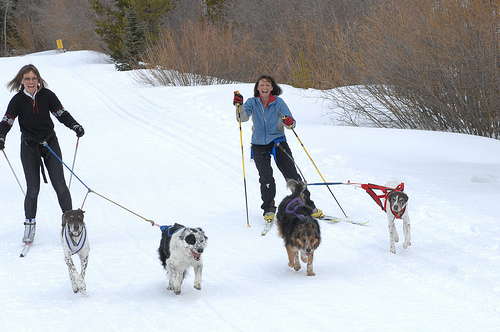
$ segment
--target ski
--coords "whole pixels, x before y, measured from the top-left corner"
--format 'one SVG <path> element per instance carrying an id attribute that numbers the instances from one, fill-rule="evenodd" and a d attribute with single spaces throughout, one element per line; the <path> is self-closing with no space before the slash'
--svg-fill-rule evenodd
<path id="1" fill-rule="evenodd" d="M 20 257 L 25 257 L 27 254 L 30 248 L 31 243 L 25 243 L 22 251 L 20 255 Z"/>
<path id="2" fill-rule="evenodd" d="M 264 230 L 261 233 L 262 236 L 265 236 L 271 228 L 274 222 L 268 222 L 265 226 Z"/>
<path id="3" fill-rule="evenodd" d="M 348 218 L 337 217 L 329 216 L 325 216 L 318 219 L 323 220 L 327 222 L 332 223 L 345 222 L 358 225 L 366 225 L 369 221 L 364 222 L 352 220 Z"/>

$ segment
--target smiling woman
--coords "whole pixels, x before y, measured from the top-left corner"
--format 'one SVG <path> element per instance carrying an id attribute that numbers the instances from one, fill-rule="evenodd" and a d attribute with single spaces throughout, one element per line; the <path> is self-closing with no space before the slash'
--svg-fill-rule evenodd
<path id="1" fill-rule="evenodd" d="M 57 194 L 58 200 L 63 213 L 72 209 L 72 202 L 69 190 L 64 179 L 63 167 L 58 158 L 62 158 L 61 152 L 50 113 L 61 123 L 75 131 L 78 137 L 84 136 L 84 129 L 64 108 L 55 94 L 45 87 L 45 83 L 35 65 L 30 64 L 22 67 L 14 78 L 7 85 L 10 90 L 19 92 L 11 99 L 5 114 L 0 123 L 0 150 L 4 149 L 6 136 L 12 127 L 16 118 L 19 117 L 19 124 L 21 131 L 21 158 L 27 184 L 27 190 L 24 203 L 25 215 L 25 229 L 22 241 L 28 244 L 33 242 L 36 231 L 36 216 L 38 196 L 40 189 L 40 173 L 42 174 L 45 182 L 47 183 L 43 164 L 48 171 L 52 185 Z M 49 151 L 48 146 L 52 149 L 57 156 L 55 156 Z"/>
<path id="2" fill-rule="evenodd" d="M 247 100 L 242 106 L 243 96 L 236 92 L 233 102 L 236 106 L 236 119 L 246 123 L 251 115 L 253 123 L 252 146 L 252 155 L 259 174 L 259 178 L 264 220 L 270 223 L 274 220 L 276 209 L 275 199 L 276 193 L 276 186 L 271 163 L 271 156 L 273 156 L 276 164 L 285 179 L 302 180 L 296 169 L 292 154 L 285 137 L 284 127 L 290 129 L 295 127 L 295 121 L 290 110 L 284 100 L 278 96 L 282 94 L 282 89 L 270 75 L 261 75 L 255 84 L 254 89 L 254 97 Z M 306 188 L 304 192 L 306 203 L 313 211 L 313 217 L 319 217 L 324 216 L 311 199 L 309 190 Z"/>

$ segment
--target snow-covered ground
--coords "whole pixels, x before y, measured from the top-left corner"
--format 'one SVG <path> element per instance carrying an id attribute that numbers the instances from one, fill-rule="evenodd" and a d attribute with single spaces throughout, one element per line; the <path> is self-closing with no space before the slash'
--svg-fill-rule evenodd
<path id="1" fill-rule="evenodd" d="M 401 239 L 395 255 L 390 253 L 386 216 L 364 190 L 346 185 L 330 186 L 349 218 L 370 221 L 367 226 L 321 223 L 322 243 L 315 254 L 315 277 L 307 277 L 304 269 L 296 272 L 287 267 L 286 251 L 274 227 L 266 237 L 259 235 L 263 227 L 257 171 L 249 159 L 250 123 L 243 124 L 246 177 L 251 228 L 247 228 L 239 131 L 232 103 L 232 92 L 237 89 L 246 97 L 252 96 L 253 84 L 188 87 L 143 87 L 133 79 L 133 72 L 117 72 L 104 54 L 83 51 L 66 53 L 46 52 L 22 57 L 0 58 L 1 77 L 0 108 L 2 116 L 12 95 L 5 86 L 23 65 L 33 62 L 67 109 L 84 127 L 87 133 L 80 139 L 74 173 L 93 191 L 162 226 L 177 223 L 203 228 L 209 238 L 204 257 L 202 291 L 193 288 L 194 272 L 187 277 L 179 297 L 167 290 L 167 278 L 157 255 L 161 231 L 139 217 L 91 192 L 83 205 L 91 247 L 86 296 L 73 294 L 59 239 L 61 213 L 52 186 L 43 184 L 39 199 L 37 237 L 27 257 L 21 258 L 23 224 L 23 195 L 2 152 L 0 163 L 0 331 L 75 331 L 279 331 L 497 331 L 500 327 L 500 228 L 499 217 L 500 187 L 500 140 L 448 133 L 335 126 L 324 114 L 319 91 L 297 89 L 284 85 L 284 97 L 297 121 L 296 132 L 326 180 L 333 181 L 385 184 L 389 180 L 403 182 L 410 199 L 409 208 L 412 230 L 412 246 L 404 251 Z M 321 178 L 292 132 L 286 133 L 297 163 L 309 182 L 321 182 Z M 7 138 L 5 151 L 24 189 L 24 177 L 19 157 L 19 129 L 17 121 Z M 329 215 L 343 215 L 325 186 L 310 187 L 315 204 Z M 55 121 L 65 163 L 72 164 L 76 143 L 75 133 Z M 74 208 L 81 207 L 88 190 L 73 176 L 71 186 Z M 280 172 L 275 172 L 278 188 L 277 200 L 288 194 Z M 402 224 L 396 226 L 402 239 Z"/>

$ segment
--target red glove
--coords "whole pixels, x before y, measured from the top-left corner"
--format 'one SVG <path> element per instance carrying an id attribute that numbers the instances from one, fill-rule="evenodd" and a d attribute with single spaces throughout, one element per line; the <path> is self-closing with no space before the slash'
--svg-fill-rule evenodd
<path id="1" fill-rule="evenodd" d="M 283 122 L 285 126 L 290 127 L 292 126 L 294 122 L 293 118 L 288 116 L 284 116 L 283 118 Z"/>
<path id="2" fill-rule="evenodd" d="M 242 105 L 243 103 L 243 96 L 238 92 L 240 91 L 234 91 L 234 94 L 233 105 Z"/>

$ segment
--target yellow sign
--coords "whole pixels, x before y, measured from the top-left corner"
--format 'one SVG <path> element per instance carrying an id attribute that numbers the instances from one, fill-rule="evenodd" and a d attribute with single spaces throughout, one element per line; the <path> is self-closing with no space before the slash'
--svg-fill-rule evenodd
<path id="1" fill-rule="evenodd" d="M 57 49 L 60 50 L 64 49 L 63 48 L 63 44 L 62 39 L 57 39 L 56 41 L 57 45 Z"/>

